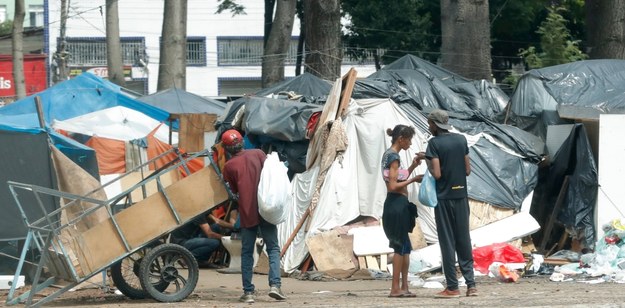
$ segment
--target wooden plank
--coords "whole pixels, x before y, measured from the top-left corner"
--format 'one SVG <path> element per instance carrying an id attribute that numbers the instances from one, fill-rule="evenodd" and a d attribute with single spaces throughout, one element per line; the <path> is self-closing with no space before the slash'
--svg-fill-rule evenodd
<path id="1" fill-rule="evenodd" d="M 117 222 L 131 249 L 142 246 L 162 235 L 170 232 L 188 221 L 192 218 L 227 200 L 228 196 L 224 186 L 212 167 L 205 168 L 165 188 L 167 194 L 172 204 L 177 211 L 181 220 L 180 225 L 176 222 L 162 194 L 154 194 L 115 215 Z M 106 265 L 125 254 L 126 250 L 112 223 L 110 218 L 82 234 L 79 239 L 80 246 L 87 259 L 88 268 L 84 270 L 87 274 Z"/>
<path id="2" fill-rule="evenodd" d="M 367 264 L 367 268 L 370 269 L 376 270 L 380 270 L 380 268 L 378 264 L 378 262 L 375 256 L 369 255 L 367 256 L 365 256 L 365 257 Z"/>
<path id="3" fill-rule="evenodd" d="M 388 268 L 387 267 L 388 260 L 387 259 L 387 254 L 381 254 L 380 257 L 380 270 L 385 271 L 387 271 Z"/>
<path id="4" fill-rule="evenodd" d="M 320 137 L 321 139 L 321 132 L 320 128 L 326 124 L 327 122 L 335 120 L 340 101 L 341 84 L 340 79 L 337 79 L 334 84 L 324 106 L 317 125 L 312 133 L 312 137 L 309 143 L 306 160 L 306 165 L 307 169 L 312 167 L 320 154 L 321 146 Z"/>
<path id="5" fill-rule="evenodd" d="M 546 246 L 549 239 L 558 214 L 566 196 L 566 193 L 568 189 L 568 174 L 564 179 L 555 204 L 551 214 L 547 223 L 544 227 L 545 229 L 542 235 L 541 243 L 539 249 L 540 252 L 543 253 L 545 252 Z"/>
<path id="6" fill-rule="evenodd" d="M 345 113 L 351 99 L 351 97 L 355 84 L 357 77 L 357 71 L 352 67 L 342 78 L 342 88 L 340 97 L 340 101 L 337 113 L 335 118 L 342 117 Z"/>
<path id="7" fill-rule="evenodd" d="M 358 256 L 358 260 L 359 266 L 360 269 L 364 269 L 367 268 L 366 260 L 364 256 Z"/>
<path id="8" fill-rule="evenodd" d="M 310 237 L 306 239 L 306 244 L 318 270 L 321 271 L 325 271 L 334 269 L 349 270 L 356 268 L 352 247 L 353 247 L 353 236 L 349 235 L 341 235 L 337 230 L 331 230 Z"/>
<path id="9" fill-rule="evenodd" d="M 214 131 L 214 124 L 218 116 L 214 114 L 179 114 L 178 117 L 180 119 L 179 136 L 179 147 L 187 152 L 197 152 L 202 150 L 205 148 L 204 141 L 204 133 Z"/>

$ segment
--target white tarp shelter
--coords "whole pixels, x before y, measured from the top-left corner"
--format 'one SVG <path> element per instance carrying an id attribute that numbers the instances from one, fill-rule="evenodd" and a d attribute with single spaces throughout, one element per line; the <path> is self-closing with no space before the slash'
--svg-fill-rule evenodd
<path id="1" fill-rule="evenodd" d="M 55 120 L 52 125 L 54 129 L 63 130 L 74 133 L 79 133 L 84 135 L 126 141 L 143 138 L 145 137 L 158 127 L 154 137 L 164 142 L 169 142 L 169 127 L 166 125 L 138 111 L 121 106 L 116 106 L 89 113 L 76 117 L 61 121 Z M 172 133 L 172 144 L 177 144 L 177 133 Z"/>

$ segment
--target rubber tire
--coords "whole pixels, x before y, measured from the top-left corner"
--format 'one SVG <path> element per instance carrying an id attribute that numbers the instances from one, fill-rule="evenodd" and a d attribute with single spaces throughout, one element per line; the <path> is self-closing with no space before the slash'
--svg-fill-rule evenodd
<path id="1" fill-rule="evenodd" d="M 156 242 L 158 243 L 148 245 L 144 248 L 117 262 L 111 266 L 110 271 L 112 280 L 119 291 L 130 299 L 143 299 L 151 297 L 142 287 L 139 276 L 141 262 L 149 251 L 161 243 L 162 242 Z M 168 283 L 164 282 L 164 281 L 157 286 L 157 289 L 163 291 L 168 287 Z M 132 270 L 129 272 L 127 268 L 125 267 L 132 266 Z M 128 262 L 132 262 L 132 265 L 124 263 Z M 130 280 L 135 281 L 134 285 Z M 126 269 L 126 273 L 124 275 L 124 269 Z"/>
<path id="2" fill-rule="evenodd" d="M 149 251 L 140 264 L 139 276 L 141 284 L 144 290 L 154 299 L 161 302 L 178 302 L 183 300 L 193 292 L 197 284 L 199 276 L 199 267 L 195 258 L 189 250 L 179 245 L 170 243 L 157 246 Z M 165 290 L 158 290 L 158 284 L 154 285 L 152 281 L 153 276 L 150 274 L 158 272 L 160 281 L 167 281 L 169 288 Z M 178 275 L 178 269 L 183 269 L 187 271 L 188 277 L 182 277 L 184 280 L 177 278 L 172 281 L 168 279 L 174 277 L 166 274 L 171 274 Z M 185 269 L 179 261 L 183 262 L 186 267 Z M 176 287 L 175 291 L 171 292 L 172 287 Z M 179 282 L 182 286 L 178 287 Z M 163 275 L 164 271 L 166 275 Z"/>

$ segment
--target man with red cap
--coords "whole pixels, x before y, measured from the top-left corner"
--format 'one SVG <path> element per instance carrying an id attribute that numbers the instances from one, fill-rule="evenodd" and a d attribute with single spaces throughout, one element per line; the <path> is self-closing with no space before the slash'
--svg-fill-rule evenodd
<path id="1" fill-rule="evenodd" d="M 266 245 L 269 262 L 269 273 L 268 277 L 270 290 L 268 295 L 277 300 L 285 300 L 286 296 L 281 292 L 280 261 L 280 248 L 278 243 L 277 230 L 276 226 L 262 219 L 258 211 L 258 203 L 257 196 L 261 173 L 266 157 L 265 153 L 258 149 L 243 150 L 243 137 L 237 130 L 231 129 L 224 132 L 221 137 L 222 145 L 231 156 L 224 166 L 222 171 L 224 179 L 229 185 L 233 193 L 238 196 L 238 206 L 241 230 L 242 249 L 241 268 L 243 289 L 244 293 L 240 298 L 240 302 L 253 303 L 255 299 L 255 287 L 252 282 L 253 270 L 253 253 L 257 236 L 259 232 Z"/>

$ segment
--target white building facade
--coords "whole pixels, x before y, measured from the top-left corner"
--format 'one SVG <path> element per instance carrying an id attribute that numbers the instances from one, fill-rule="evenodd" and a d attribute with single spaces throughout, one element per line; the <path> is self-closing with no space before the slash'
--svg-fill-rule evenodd
<path id="1" fill-rule="evenodd" d="M 238 0 L 240 4 L 244 5 L 246 14 L 234 16 L 229 12 L 216 15 L 218 0 L 188 0 L 187 31 L 187 55 L 186 90 L 202 96 L 236 96 L 254 92 L 260 89 L 261 79 L 261 60 L 263 52 L 263 28 L 264 2 L 259 0 Z M 125 0 L 118 2 L 120 33 L 124 65 L 128 88 L 142 94 L 152 93 L 156 91 L 159 65 L 159 43 L 161 37 L 164 1 L 146 0 Z M 71 0 L 65 30 L 65 38 L 69 55 L 70 76 L 74 76 L 85 71 L 89 71 L 106 77 L 105 9 L 105 0 Z M 60 1 L 52 1 L 46 0 L 47 10 L 45 15 L 46 23 L 47 52 L 50 56 L 51 70 L 49 76 L 54 76 L 55 64 L 51 55 L 56 52 L 61 29 L 60 14 Z M 287 78 L 295 76 L 295 60 L 297 52 L 297 42 L 300 29 L 299 22 L 296 17 L 291 46 L 286 60 L 285 73 Z M 347 62 L 342 67 L 343 75 L 353 66 L 357 71 L 359 77 L 367 76 L 375 71 L 374 66 Z"/>

